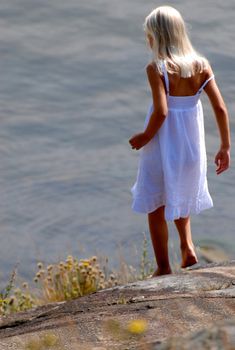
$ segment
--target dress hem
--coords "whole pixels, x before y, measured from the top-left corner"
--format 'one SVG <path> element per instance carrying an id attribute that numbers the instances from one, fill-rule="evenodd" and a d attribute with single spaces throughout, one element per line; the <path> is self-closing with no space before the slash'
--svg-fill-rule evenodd
<path id="1" fill-rule="evenodd" d="M 154 211 L 162 206 L 165 206 L 165 219 L 168 221 L 173 221 L 180 218 L 185 217 L 187 217 L 191 215 L 197 215 L 204 210 L 209 209 L 213 207 L 213 202 L 211 198 L 208 195 L 203 198 L 201 198 L 196 201 L 196 205 L 188 203 L 188 204 L 183 206 L 185 207 L 183 208 L 178 205 L 178 206 L 167 205 L 165 201 L 163 200 L 160 201 L 156 203 L 156 202 L 151 205 L 144 206 L 144 203 L 142 203 L 142 208 L 138 207 L 137 206 L 134 199 L 132 206 L 132 210 L 137 213 L 146 214 L 148 214 Z"/>

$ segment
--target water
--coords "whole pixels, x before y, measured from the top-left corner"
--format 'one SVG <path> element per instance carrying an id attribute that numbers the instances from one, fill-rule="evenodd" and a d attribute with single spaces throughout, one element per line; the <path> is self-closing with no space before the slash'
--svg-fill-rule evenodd
<path id="1" fill-rule="evenodd" d="M 19 271 L 24 278 L 29 278 L 35 270 L 36 262 L 40 260 L 51 263 L 64 258 L 71 253 L 79 257 L 86 257 L 96 254 L 109 256 L 111 265 L 115 266 L 119 260 L 120 252 L 129 263 L 134 264 L 138 262 L 144 231 L 149 238 L 146 216 L 132 212 L 130 189 L 136 178 L 138 153 L 130 148 L 127 140 L 135 133 L 142 130 L 145 117 L 151 97 L 145 74 L 145 65 L 151 57 L 146 48 L 142 25 L 145 16 L 160 2 L 135 0 L 135 2 L 99 0 L 80 1 L 76 0 L 37 0 L 2 0 L 0 6 L 0 70 L 1 74 L 0 95 L 0 113 L 1 117 L 0 140 L 1 153 L 0 204 L 0 231 L 1 239 L 0 262 L 2 278 L 6 280 L 16 261 L 20 263 Z M 199 1 L 189 2 L 184 0 L 172 2 L 182 13 L 190 25 L 191 38 L 197 49 L 205 54 L 211 62 L 231 116 L 231 128 L 234 136 L 234 89 L 235 51 L 234 43 L 235 24 L 234 20 L 235 2 Z M 195 242 L 203 241 L 216 242 L 235 254 L 233 198 L 235 194 L 234 185 L 234 169 L 217 177 L 213 161 L 219 142 L 215 121 L 208 100 L 203 98 L 207 139 L 209 188 L 214 202 L 214 208 L 192 218 L 193 232 Z M 177 247 L 178 243 L 176 230 L 170 225 L 171 245 Z"/>

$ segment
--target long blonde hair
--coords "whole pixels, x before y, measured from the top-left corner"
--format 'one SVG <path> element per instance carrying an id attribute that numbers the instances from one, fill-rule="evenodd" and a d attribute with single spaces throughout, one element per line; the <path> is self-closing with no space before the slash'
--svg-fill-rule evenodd
<path id="1" fill-rule="evenodd" d="M 168 72 L 180 72 L 181 77 L 189 77 L 193 75 L 197 72 L 202 72 L 208 65 L 208 60 L 197 53 L 193 47 L 188 36 L 183 18 L 179 12 L 175 8 L 168 6 L 162 6 L 153 10 L 145 19 L 144 28 L 146 35 L 152 37 L 152 49 L 154 57 L 153 58 L 156 63 L 158 69 L 161 73 L 161 63 L 164 59 Z"/>

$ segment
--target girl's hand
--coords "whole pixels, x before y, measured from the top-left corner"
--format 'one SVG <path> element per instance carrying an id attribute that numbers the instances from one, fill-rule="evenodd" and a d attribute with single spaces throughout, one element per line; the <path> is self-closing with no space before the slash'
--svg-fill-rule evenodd
<path id="1" fill-rule="evenodd" d="M 218 175 L 229 168 L 230 164 L 230 153 L 229 149 L 225 149 L 221 148 L 215 157 L 215 163 L 217 166 L 216 172 L 217 174 Z"/>
<path id="2" fill-rule="evenodd" d="M 145 133 L 141 132 L 143 133 L 136 134 L 132 136 L 129 140 L 130 145 L 131 143 L 132 149 L 140 150 L 139 149 L 141 148 L 149 141 Z"/>

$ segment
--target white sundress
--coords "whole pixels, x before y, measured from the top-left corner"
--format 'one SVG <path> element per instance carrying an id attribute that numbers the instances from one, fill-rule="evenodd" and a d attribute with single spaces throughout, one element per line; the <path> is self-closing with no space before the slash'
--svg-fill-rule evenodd
<path id="1" fill-rule="evenodd" d="M 161 127 L 155 135 L 145 146 L 141 148 L 136 181 L 131 190 L 133 198 L 132 208 L 134 212 L 143 213 L 150 213 L 162 206 L 165 206 L 165 219 L 170 221 L 193 214 L 197 214 L 203 210 L 213 207 L 213 202 L 208 190 L 207 177 L 207 162 L 204 131 L 204 122 L 202 105 L 200 99 L 200 95 L 206 84 L 215 76 L 213 75 L 205 81 L 197 93 L 192 96 L 173 96 L 169 95 L 169 81 L 167 72 L 164 62 L 162 68 L 166 87 L 167 95 L 168 114 Z M 152 103 L 147 114 L 144 125 L 145 130 L 153 110 L 153 105 Z"/>

